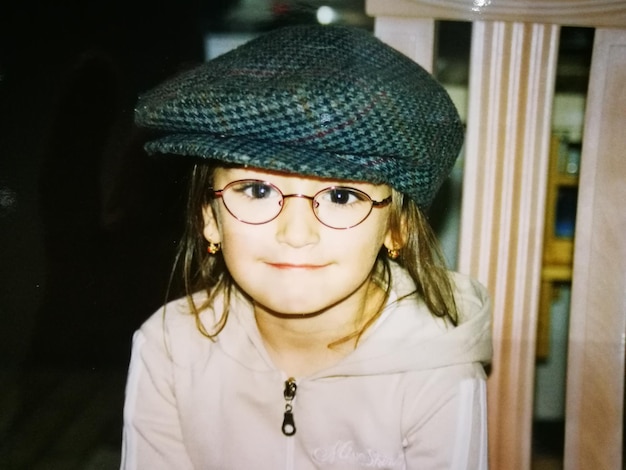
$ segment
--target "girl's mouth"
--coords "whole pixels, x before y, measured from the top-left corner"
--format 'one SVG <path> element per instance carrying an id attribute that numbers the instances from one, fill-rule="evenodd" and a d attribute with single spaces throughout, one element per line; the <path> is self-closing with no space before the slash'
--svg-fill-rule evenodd
<path id="1" fill-rule="evenodd" d="M 267 264 L 272 267 L 276 269 L 287 270 L 312 270 L 321 269 L 327 265 L 314 264 L 302 263 L 295 263 L 273 262 L 268 262 Z"/>

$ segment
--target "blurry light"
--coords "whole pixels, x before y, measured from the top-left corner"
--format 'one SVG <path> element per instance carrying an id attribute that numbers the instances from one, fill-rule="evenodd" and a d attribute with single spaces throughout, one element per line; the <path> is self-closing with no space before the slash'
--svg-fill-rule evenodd
<path id="1" fill-rule="evenodd" d="M 491 0 L 473 0 L 473 3 L 472 10 L 476 12 L 480 11 L 480 10 L 490 6 L 491 4 Z"/>
<path id="2" fill-rule="evenodd" d="M 319 23 L 324 25 L 325 24 L 329 24 L 333 22 L 337 19 L 337 15 L 336 11 L 332 8 L 328 6 L 322 6 L 318 8 L 316 16 Z"/>

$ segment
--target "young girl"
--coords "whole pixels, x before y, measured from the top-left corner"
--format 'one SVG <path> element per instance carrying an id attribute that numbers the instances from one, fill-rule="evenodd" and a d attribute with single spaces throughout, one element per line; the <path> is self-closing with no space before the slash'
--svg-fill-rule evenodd
<path id="1" fill-rule="evenodd" d="M 477 283 L 444 269 L 424 213 L 452 166 L 462 145 L 462 126 L 456 110 L 442 87 L 425 70 L 362 30 L 342 27 L 299 26 L 277 30 L 169 81 L 140 98 L 136 122 L 162 132 L 158 139 L 146 145 L 149 152 L 173 153 L 195 159 L 188 201 L 188 221 L 180 255 L 187 295 L 153 315 L 135 334 L 126 395 L 122 469 L 145 469 L 483 469 L 487 467 L 486 397 L 483 364 L 491 359 L 489 302 L 485 290 Z"/>

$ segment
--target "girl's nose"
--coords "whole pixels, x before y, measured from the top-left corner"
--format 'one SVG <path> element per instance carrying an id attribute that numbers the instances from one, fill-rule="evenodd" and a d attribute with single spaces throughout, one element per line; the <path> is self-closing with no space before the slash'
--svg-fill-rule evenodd
<path id="1" fill-rule="evenodd" d="M 317 219 L 313 212 L 310 199 L 302 197 L 290 197 L 283 200 L 284 207 L 276 220 L 277 224 L 277 231 L 276 236 L 278 241 L 297 248 L 316 243 L 319 241 L 319 231 L 321 224 Z"/>

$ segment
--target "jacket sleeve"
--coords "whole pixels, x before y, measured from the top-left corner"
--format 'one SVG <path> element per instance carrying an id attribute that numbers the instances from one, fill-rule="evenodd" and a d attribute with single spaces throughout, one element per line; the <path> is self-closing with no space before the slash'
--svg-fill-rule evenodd
<path id="1" fill-rule="evenodd" d="M 452 366 L 439 371 L 420 392 L 414 402 L 412 412 L 407 413 L 412 417 L 413 421 L 405 440 L 405 449 L 406 469 L 418 468 L 422 470 L 439 469 L 462 470 L 488 470 L 486 382 L 482 368 L 479 364 Z"/>
<path id="2" fill-rule="evenodd" d="M 166 348 L 162 321 L 149 321 L 133 336 L 133 344 L 127 382 L 124 409 L 123 444 L 121 470 L 193 469 L 193 465 L 185 448 L 174 389 L 172 370 L 172 361 Z"/>

